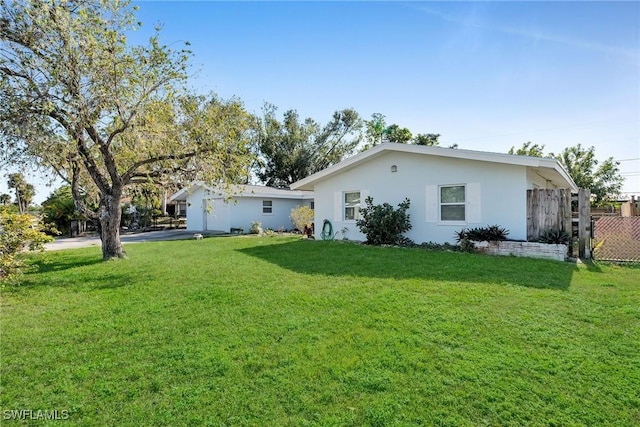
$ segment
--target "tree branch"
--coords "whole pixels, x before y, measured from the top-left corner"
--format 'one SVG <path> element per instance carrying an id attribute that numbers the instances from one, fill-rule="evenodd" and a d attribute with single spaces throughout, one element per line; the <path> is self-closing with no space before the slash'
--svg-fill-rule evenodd
<path id="1" fill-rule="evenodd" d="M 80 191 L 79 182 L 80 169 L 78 164 L 76 160 L 71 160 L 72 168 L 72 172 L 71 189 L 73 197 L 76 210 L 81 213 L 85 216 L 89 218 L 94 220 L 98 220 L 98 214 L 88 209 L 82 200 L 82 195 Z"/>
<path id="2" fill-rule="evenodd" d="M 136 172 L 140 167 L 164 161 L 173 160 L 182 160 L 194 157 L 199 154 L 205 154 L 213 151 L 216 149 L 212 148 L 202 150 L 179 154 L 178 155 L 172 154 L 161 156 L 157 156 L 142 160 L 135 163 L 123 174 L 123 183 L 127 183 L 134 177 L 139 177 Z"/>

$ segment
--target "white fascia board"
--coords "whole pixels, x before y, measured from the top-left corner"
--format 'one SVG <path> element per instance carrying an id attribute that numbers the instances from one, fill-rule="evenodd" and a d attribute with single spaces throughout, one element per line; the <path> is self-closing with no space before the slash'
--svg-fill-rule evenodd
<path id="1" fill-rule="evenodd" d="M 187 186 L 186 186 L 181 189 L 169 197 L 168 200 L 169 202 L 180 201 L 186 201 L 187 195 L 193 192 L 203 185 L 197 182 L 195 182 Z"/>
<path id="2" fill-rule="evenodd" d="M 235 198 L 241 197 L 250 198 L 290 199 L 300 200 L 307 199 L 313 199 L 313 192 L 305 191 L 295 191 L 287 189 L 271 188 L 271 187 L 251 185 L 232 185 L 228 194 L 228 196 Z"/>
<path id="3" fill-rule="evenodd" d="M 429 146 L 419 146 L 410 144 L 388 143 L 383 143 L 371 149 L 356 155 L 328 168 L 307 177 L 292 184 L 291 188 L 297 190 L 313 190 L 316 183 L 333 174 L 350 169 L 360 163 L 380 155 L 386 151 L 390 151 L 424 155 L 480 161 L 555 170 L 565 181 L 567 185 L 573 190 L 577 192 L 575 184 L 556 159 L 523 156 L 501 153 L 497 153 Z"/>

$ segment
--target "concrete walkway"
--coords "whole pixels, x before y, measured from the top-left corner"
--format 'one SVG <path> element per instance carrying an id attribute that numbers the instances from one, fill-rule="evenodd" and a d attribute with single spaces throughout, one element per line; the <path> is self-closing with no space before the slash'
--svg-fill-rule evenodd
<path id="1" fill-rule="evenodd" d="M 196 232 L 182 229 L 170 230 L 133 233 L 125 233 L 121 234 L 121 240 L 123 244 L 170 240 L 174 240 L 193 239 Z M 96 235 L 94 236 L 88 236 L 68 238 L 57 238 L 54 242 L 48 243 L 44 245 L 45 249 L 50 251 L 94 246 L 101 247 L 101 239 Z M 199 232 L 205 236 L 209 236 L 222 234 L 219 232 Z"/>

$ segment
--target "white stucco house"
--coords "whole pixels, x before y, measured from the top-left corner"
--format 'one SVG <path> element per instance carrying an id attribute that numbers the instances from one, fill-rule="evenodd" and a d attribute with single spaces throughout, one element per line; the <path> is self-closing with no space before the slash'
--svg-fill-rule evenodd
<path id="1" fill-rule="evenodd" d="M 201 231 L 214 231 L 227 232 L 241 230 L 246 234 L 254 221 L 260 222 L 263 229 L 269 228 L 277 231 L 279 229 L 289 230 L 293 228 L 290 217 L 291 211 L 294 207 L 303 205 L 313 208 L 313 192 L 300 190 L 279 189 L 265 186 L 247 185 L 234 185 L 225 190 L 220 190 L 209 187 L 201 183 L 195 183 L 173 194 L 169 200 L 173 202 L 186 202 L 186 230 Z"/>
<path id="2" fill-rule="evenodd" d="M 480 227 L 496 224 L 509 230 L 509 239 L 527 240 L 527 190 L 561 188 L 577 192 L 578 188 L 556 159 L 521 156 L 456 149 L 388 143 L 384 143 L 292 184 L 291 189 L 313 191 L 315 202 L 315 238 L 320 238 L 325 218 L 331 222 L 334 232 L 347 229 L 347 238 L 354 240 L 366 240 L 356 225 L 360 207 L 364 207 L 367 196 L 373 197 L 375 204 L 389 203 L 396 207 L 406 197 L 410 199 L 411 230 L 404 235 L 417 242 L 455 243 L 455 232 L 463 228 Z"/>

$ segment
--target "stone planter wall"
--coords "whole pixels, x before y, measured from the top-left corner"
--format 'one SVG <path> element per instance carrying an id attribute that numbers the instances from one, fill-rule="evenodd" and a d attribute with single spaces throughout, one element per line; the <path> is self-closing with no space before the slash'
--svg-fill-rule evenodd
<path id="1" fill-rule="evenodd" d="M 493 242 L 481 241 L 483 242 L 474 242 L 476 251 L 496 255 L 526 257 L 548 259 L 560 261 L 564 261 L 567 257 L 568 251 L 568 246 L 563 244 L 548 244 L 532 242 L 499 241 Z"/>

